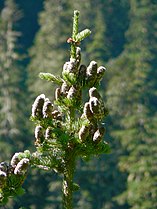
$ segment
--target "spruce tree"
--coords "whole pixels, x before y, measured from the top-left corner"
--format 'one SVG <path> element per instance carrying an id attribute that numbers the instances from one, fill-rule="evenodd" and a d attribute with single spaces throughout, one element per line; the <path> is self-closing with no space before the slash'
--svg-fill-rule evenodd
<path id="1" fill-rule="evenodd" d="M 73 209 L 73 192 L 80 188 L 74 182 L 74 174 L 76 166 L 76 161 L 79 157 L 88 159 L 92 156 L 98 155 L 109 152 L 109 145 L 103 139 L 105 129 L 103 121 L 104 117 L 108 114 L 108 110 L 103 102 L 102 98 L 97 89 L 102 78 L 105 72 L 105 68 L 102 66 L 99 67 L 95 61 L 91 61 L 87 67 L 81 63 L 81 49 L 78 47 L 79 43 L 91 33 L 89 29 L 84 29 L 80 33 L 78 29 L 79 11 L 74 11 L 72 36 L 67 41 L 71 45 L 70 56 L 70 61 L 66 62 L 63 67 L 62 76 L 56 76 L 50 73 L 39 73 L 40 78 L 56 83 L 59 87 L 55 91 L 55 99 L 53 104 L 48 97 L 47 99 L 44 94 L 39 95 L 35 100 L 32 106 L 32 113 L 31 118 L 35 125 L 35 141 L 36 151 L 32 155 L 28 149 L 23 152 L 15 153 L 9 164 L 1 163 L 0 172 L 0 184 L 1 186 L 0 195 L 1 204 L 5 204 L 9 196 L 14 196 L 21 194 L 22 190 L 21 186 L 27 174 L 28 166 L 30 165 L 35 166 L 44 170 L 53 170 L 58 173 L 63 175 L 63 183 L 62 187 L 63 195 L 63 208 Z M 87 102 L 82 101 L 82 92 L 86 87 L 88 90 Z"/>
<path id="2" fill-rule="evenodd" d="M 70 22 L 71 18 L 66 15 L 62 24 L 60 15 L 65 14 L 69 14 L 71 10 L 76 8 L 81 11 L 80 21 L 81 23 L 81 29 L 83 29 L 89 24 L 92 31 L 92 33 L 83 45 L 81 45 L 82 51 L 82 61 L 87 65 L 91 59 L 96 59 L 98 63 L 103 64 L 111 57 L 116 56 L 122 50 L 124 42 L 124 30 L 126 29 L 128 20 L 127 16 L 128 6 L 128 2 L 124 1 L 119 2 L 111 1 L 102 1 L 100 0 L 96 2 L 92 0 L 88 0 L 80 3 L 80 1 L 61 1 L 52 6 L 52 1 L 45 1 L 45 8 L 40 17 L 40 29 L 36 36 L 35 43 L 31 51 L 32 60 L 29 67 L 31 89 L 33 92 L 32 96 L 42 91 L 43 88 L 49 91 L 50 85 L 48 82 L 45 88 L 44 88 L 45 84 L 40 81 L 34 82 L 39 71 L 48 71 L 52 68 L 53 64 L 55 65 L 57 70 L 62 67 L 56 67 L 65 59 L 67 54 L 60 52 L 64 49 L 68 51 L 65 41 L 68 37 L 65 33 L 69 34 L 68 27 L 65 29 L 64 27 L 71 24 Z M 86 163 L 82 162 L 82 161 L 78 163 L 79 168 L 76 174 L 82 184 L 82 189 L 79 194 L 75 196 L 76 200 L 76 207 L 86 207 L 86 204 L 91 207 L 96 208 L 98 204 L 101 208 L 107 201 L 109 206 L 112 209 L 114 204 L 112 198 L 114 196 L 122 190 L 122 186 L 116 188 L 113 179 L 119 180 L 119 171 L 115 171 L 117 161 L 118 157 L 112 157 L 112 161 L 113 169 L 110 169 L 111 173 L 110 175 L 106 174 L 105 169 L 108 171 L 108 163 L 111 158 L 106 156 L 103 158 L 102 156 L 100 161 L 95 159 L 86 167 Z M 101 83 L 101 93 L 105 96 L 105 91 L 106 81 Z M 59 62 L 54 63 L 51 57 L 61 58 Z M 108 189 L 104 189 L 109 181 L 111 187 L 110 192 Z M 55 23 L 57 19 L 61 27 L 59 31 Z M 96 176 L 94 181 L 93 178 L 95 165 L 97 165 L 97 169 L 95 170 Z M 123 16 L 123 24 L 116 20 Z M 92 170 L 93 174 L 85 175 L 88 170 Z M 52 51 L 53 43 L 57 44 L 56 49 Z M 57 9 L 61 4 L 61 14 Z M 105 165 L 102 170 L 101 168 L 103 160 Z M 84 198 L 84 194 L 89 194 L 88 198 Z M 100 195 L 95 198 L 95 194 L 100 193 Z M 42 64 L 40 64 L 40 59 L 44 60 Z M 97 174 L 98 168 L 100 168 L 99 173 L 100 175 Z M 99 183 L 103 176 L 103 182 Z M 113 158 L 115 161 L 115 165 L 113 165 Z M 61 42 L 59 37 L 63 37 Z M 107 193 L 109 197 L 105 199 Z M 45 41 L 51 39 L 51 42 Z M 48 19 L 50 19 L 50 23 L 48 23 Z M 51 37 L 49 32 L 51 29 Z M 50 96 L 53 96 L 50 91 Z M 116 172 L 116 179 L 114 177 Z M 57 180 L 55 176 L 54 181 Z M 52 55 L 48 56 L 48 53 Z M 52 71 L 55 71 L 54 67 Z M 101 160 L 100 166 L 98 166 Z M 112 178 L 108 177 L 112 175 Z M 47 33 L 47 28 L 49 28 Z M 108 159 L 106 163 L 106 158 Z M 52 180 L 50 184 L 52 185 Z M 82 200 L 80 200 L 81 195 Z"/>
<path id="3" fill-rule="evenodd" d="M 112 74 L 112 78 L 109 82 L 108 89 L 108 100 L 110 105 L 112 104 L 111 114 L 113 118 L 114 127 L 111 133 L 114 137 L 118 138 L 120 142 L 122 151 L 119 165 L 121 170 L 127 174 L 127 182 L 126 184 L 127 188 L 125 192 L 117 198 L 120 204 L 128 203 L 129 207 L 134 209 L 137 208 L 145 209 L 157 207 L 156 201 L 157 197 L 156 176 L 157 170 L 155 165 L 156 159 L 156 135 L 157 133 L 155 129 L 156 119 L 156 112 L 155 108 L 156 104 L 156 84 L 155 80 L 157 75 L 156 68 L 155 54 L 157 53 L 156 43 L 156 14 L 157 4 L 153 1 L 149 0 L 139 1 L 130 0 L 130 23 L 129 28 L 126 34 L 127 41 L 124 52 L 116 59 L 110 62 L 110 67 L 113 71 Z"/>

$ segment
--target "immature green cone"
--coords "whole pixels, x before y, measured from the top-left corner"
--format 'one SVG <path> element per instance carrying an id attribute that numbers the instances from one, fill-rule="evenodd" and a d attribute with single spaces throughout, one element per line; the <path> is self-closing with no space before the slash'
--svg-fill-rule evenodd
<path id="1" fill-rule="evenodd" d="M 45 95 L 43 94 L 42 94 L 38 96 L 35 100 L 32 106 L 32 116 L 35 117 L 43 117 L 42 110 L 44 103 L 45 99 Z"/>
<path id="2" fill-rule="evenodd" d="M 29 166 L 29 160 L 30 159 L 24 158 L 21 160 L 20 161 L 17 165 L 14 171 L 14 174 L 17 175 L 22 175 L 26 174 L 28 166 Z"/>

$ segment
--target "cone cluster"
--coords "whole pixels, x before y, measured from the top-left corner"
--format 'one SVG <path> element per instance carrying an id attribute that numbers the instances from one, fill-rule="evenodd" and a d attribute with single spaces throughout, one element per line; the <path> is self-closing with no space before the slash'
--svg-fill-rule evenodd
<path id="1" fill-rule="evenodd" d="M 88 66 L 81 64 L 81 49 L 78 47 L 83 39 L 90 35 L 91 32 L 88 28 L 80 32 L 78 30 L 78 25 L 79 11 L 74 11 L 73 28 L 72 37 L 66 41 L 71 44 L 70 60 L 64 64 L 61 76 L 56 76 L 50 73 L 40 73 L 38 77 L 54 83 L 58 85 L 55 91 L 55 98 L 53 102 L 43 94 L 37 96 L 32 106 L 31 120 L 35 123 L 35 131 L 34 129 L 36 151 L 31 154 L 28 150 L 19 153 L 15 153 L 9 164 L 3 162 L 0 165 L 0 202 L 11 196 L 15 196 L 21 193 L 22 185 L 26 176 L 29 165 L 32 165 L 45 170 L 54 170 L 55 172 L 62 173 L 64 177 L 63 188 L 64 202 L 68 195 L 67 191 L 71 193 L 74 189 L 74 186 L 72 178 L 75 168 L 76 160 L 79 157 L 88 159 L 92 156 L 110 152 L 109 151 L 109 147 L 107 143 L 103 141 L 103 136 L 105 131 L 103 119 L 108 113 L 108 111 L 97 88 L 106 70 L 103 66 L 98 67 L 97 62 L 91 61 Z M 82 93 L 86 93 L 88 92 L 85 104 L 82 98 Z M 67 202 L 71 199 L 68 197 Z M 72 208 L 70 206 L 65 208 Z"/>
<path id="2" fill-rule="evenodd" d="M 79 139 L 82 141 L 86 141 L 84 140 L 88 138 L 86 137 L 92 138 L 92 141 L 95 142 L 100 142 L 102 139 L 105 132 L 105 128 L 103 126 L 101 122 L 104 117 L 107 113 L 107 109 L 104 106 L 102 99 L 99 93 L 95 87 L 93 87 L 89 89 L 89 101 L 85 103 L 83 110 L 83 113 L 81 117 L 82 119 L 86 119 L 88 122 L 87 124 L 82 126 L 79 132 Z"/>
<path id="3" fill-rule="evenodd" d="M 40 94 L 35 100 L 32 106 L 32 118 L 37 121 L 37 126 L 36 124 L 34 135 L 35 133 L 35 145 L 39 146 L 42 145 L 43 142 L 45 142 L 45 139 L 50 139 L 52 134 L 52 129 L 56 127 L 56 124 L 59 125 L 59 121 L 63 120 L 62 119 L 62 116 L 60 111 L 58 109 L 54 109 L 54 106 L 48 98 L 46 98 L 44 94 Z M 56 91 L 57 92 L 59 88 L 57 88 Z M 56 96 L 57 98 L 60 96 Z"/>
<path id="4" fill-rule="evenodd" d="M 104 116 L 108 114 L 107 108 L 105 108 L 103 101 L 96 87 L 99 83 L 103 76 L 106 70 L 103 66 L 98 67 L 97 62 L 93 61 L 90 62 L 89 66 L 80 65 L 81 61 L 81 50 L 78 46 L 76 49 L 76 59 L 72 58 L 67 62 L 63 65 L 62 78 L 62 82 L 60 86 L 56 88 L 55 93 L 55 100 L 58 107 L 54 108 L 55 105 L 51 103 L 51 101 L 42 94 L 37 97 L 34 102 L 32 106 L 32 117 L 38 120 L 38 122 L 35 128 L 35 145 L 39 146 L 42 145 L 45 140 L 56 138 L 55 133 L 54 135 L 52 130 L 56 128 L 56 123 L 61 129 L 64 122 L 64 118 L 67 116 L 65 112 L 61 110 L 63 105 L 68 113 L 69 109 L 68 108 L 78 109 L 82 104 L 82 92 L 84 88 L 89 88 L 88 95 L 89 93 L 89 101 L 85 103 L 83 109 L 83 113 L 81 116 L 81 121 L 86 120 L 86 125 L 82 124 L 80 127 L 77 135 L 80 142 L 84 142 L 86 138 L 92 137 L 93 142 L 100 141 L 103 137 L 104 131 L 102 131 L 103 128 L 101 122 Z M 48 123 L 44 122 L 44 120 L 48 120 Z"/>
<path id="5" fill-rule="evenodd" d="M 97 62 L 93 61 L 92 60 L 88 66 L 81 64 L 81 49 L 78 47 L 76 47 L 76 59 L 72 58 L 67 62 L 63 66 L 62 77 L 60 87 L 57 87 L 55 91 L 55 101 L 58 107 L 54 108 L 55 105 L 51 103 L 51 101 L 42 94 L 37 97 L 34 102 L 32 106 L 32 117 L 38 120 L 38 122 L 35 128 L 35 145 L 40 146 L 46 141 L 54 139 L 57 140 L 57 136 L 54 133 L 54 129 L 56 129 L 56 125 L 62 129 L 64 123 L 66 123 L 65 118 L 70 110 L 68 110 L 72 108 L 77 110 L 82 104 L 82 90 L 88 88 L 89 101 L 85 103 L 82 109 L 82 113 L 80 116 L 82 123 L 77 129 L 79 134 L 74 133 L 81 143 L 90 140 L 95 143 L 101 142 L 105 131 L 104 125 L 102 125 L 102 121 L 104 117 L 108 114 L 108 111 L 104 104 L 102 99 L 97 89 L 97 87 L 105 72 L 106 68 L 102 66 L 98 67 Z M 64 106 L 65 110 L 62 110 L 62 106 Z M 52 74 L 53 79 L 57 80 Z M 43 122 L 44 120 L 49 122 Z"/>
<path id="6" fill-rule="evenodd" d="M 13 196 L 20 191 L 22 191 L 22 185 L 26 177 L 30 161 L 29 157 L 26 156 L 30 155 L 30 153 L 27 149 L 23 154 L 22 152 L 16 153 L 14 154 L 10 162 L 11 163 L 1 162 L 0 165 L 0 201 L 5 201 L 5 197 L 6 198 L 10 196 Z"/>

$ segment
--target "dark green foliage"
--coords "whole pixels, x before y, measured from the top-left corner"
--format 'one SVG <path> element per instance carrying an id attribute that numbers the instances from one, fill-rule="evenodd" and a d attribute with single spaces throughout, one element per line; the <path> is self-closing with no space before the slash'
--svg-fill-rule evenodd
<path id="1" fill-rule="evenodd" d="M 16 5 L 13 0 L 5 1 L 5 6 L 2 10 L 0 14 L 1 18 L 0 19 L 0 74 L 1 72 L 0 83 L 1 88 L 0 95 L 0 139 L 1 143 L 0 150 L 1 154 L 0 158 L 4 160 L 6 156 L 8 157 L 15 152 L 15 141 L 19 136 L 22 140 L 22 135 L 19 130 L 24 130 L 23 125 L 23 119 L 25 112 L 22 110 L 21 105 L 18 99 L 22 100 L 22 96 L 21 92 L 20 85 L 22 78 L 21 72 L 22 68 L 17 61 L 21 58 L 17 52 L 16 43 L 18 38 L 20 34 L 15 29 L 16 24 L 21 14 L 18 9 Z M 24 146 L 20 141 L 19 145 L 19 149 Z M 3 151 L 6 146 L 7 151 L 5 154 Z M 7 145 L 13 145 L 12 147 Z M 17 114 L 18 111 L 18 116 Z"/>
<path id="2" fill-rule="evenodd" d="M 26 177 L 26 175 L 29 163 L 30 156 L 30 152 L 28 151 L 23 152 L 25 153 L 17 153 L 12 157 L 10 165 L 4 162 L 3 161 L 0 165 L 0 204 L 1 206 L 6 204 L 8 202 L 8 198 L 11 197 L 15 197 L 24 193 L 24 189 L 21 187 Z"/>
<path id="3" fill-rule="evenodd" d="M 152 45 L 151 42 L 155 43 L 155 37 L 153 34 L 156 30 L 156 22 L 153 21 L 156 19 L 156 5 L 151 2 L 153 1 L 130 1 L 130 26 L 126 34 L 127 40 L 128 40 L 123 53 L 120 57 L 111 63 L 110 67 L 114 69 L 114 74 L 112 80 L 110 80 L 108 87 L 108 101 L 114 104 L 112 112 L 114 118 L 118 118 L 118 124 L 114 119 L 115 127 L 112 133 L 113 137 L 117 137 L 120 141 L 123 150 L 119 165 L 122 171 L 128 172 L 127 185 L 127 190 L 117 199 L 122 203 L 128 203 L 131 208 L 156 208 L 156 196 L 157 192 L 156 187 L 156 173 L 157 171 L 154 166 L 156 159 L 155 148 L 156 150 L 156 130 L 153 128 L 156 120 L 156 112 L 154 108 L 154 104 L 151 102 L 152 98 L 156 98 L 155 91 L 155 85 L 150 87 L 150 83 L 153 84 L 156 77 L 156 66 L 152 61 L 154 58 L 154 52 L 156 55 L 156 45 Z"/>
<path id="4" fill-rule="evenodd" d="M 34 37 L 39 28 L 38 19 L 38 14 L 43 8 L 43 0 L 34 1 L 30 0 L 25 1 L 21 0 L 15 0 L 15 1 L 22 13 L 22 17 L 19 21 L 18 23 L 20 23 L 16 26 L 16 30 L 21 31 L 21 35 L 18 39 L 18 42 L 20 46 L 18 50 L 19 52 L 25 54 L 26 56 L 27 50 L 31 45 L 32 47 Z M 26 60 L 23 60 L 23 64 L 27 64 L 28 62 L 28 57 L 25 56 Z"/>

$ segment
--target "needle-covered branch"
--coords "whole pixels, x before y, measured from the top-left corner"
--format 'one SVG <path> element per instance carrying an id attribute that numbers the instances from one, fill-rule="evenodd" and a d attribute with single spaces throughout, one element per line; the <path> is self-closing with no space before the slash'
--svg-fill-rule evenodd
<path id="1" fill-rule="evenodd" d="M 58 173 L 63 175 L 63 208 L 72 209 L 72 201 L 73 193 L 76 189 L 76 185 L 73 181 L 74 174 L 76 167 L 76 162 L 78 158 L 88 158 L 101 154 L 108 153 L 110 149 L 108 143 L 104 141 L 104 135 L 105 131 L 104 120 L 108 113 L 108 110 L 97 88 L 106 70 L 103 66 L 98 67 L 98 66 L 96 61 L 91 61 L 88 66 L 81 64 L 81 49 L 76 45 L 91 33 L 88 29 L 78 32 L 79 11 L 74 11 L 73 26 L 72 38 L 68 41 L 71 46 L 70 60 L 63 65 L 62 76 L 55 76 L 50 73 L 40 73 L 40 78 L 53 82 L 58 85 L 55 91 L 55 97 L 54 101 L 46 97 L 43 93 L 36 98 L 32 106 L 32 112 L 31 119 L 35 125 L 35 143 L 36 151 L 32 154 L 28 151 L 18 154 L 17 152 L 13 157 L 10 164 L 6 166 L 7 170 L 0 168 L 1 199 L 3 203 L 7 197 L 19 194 L 23 182 L 26 176 L 29 165 L 37 167 L 46 170 L 53 170 Z M 82 97 L 84 91 L 88 91 L 88 95 L 85 103 Z M 10 191 L 8 187 L 14 188 L 14 192 Z"/>

